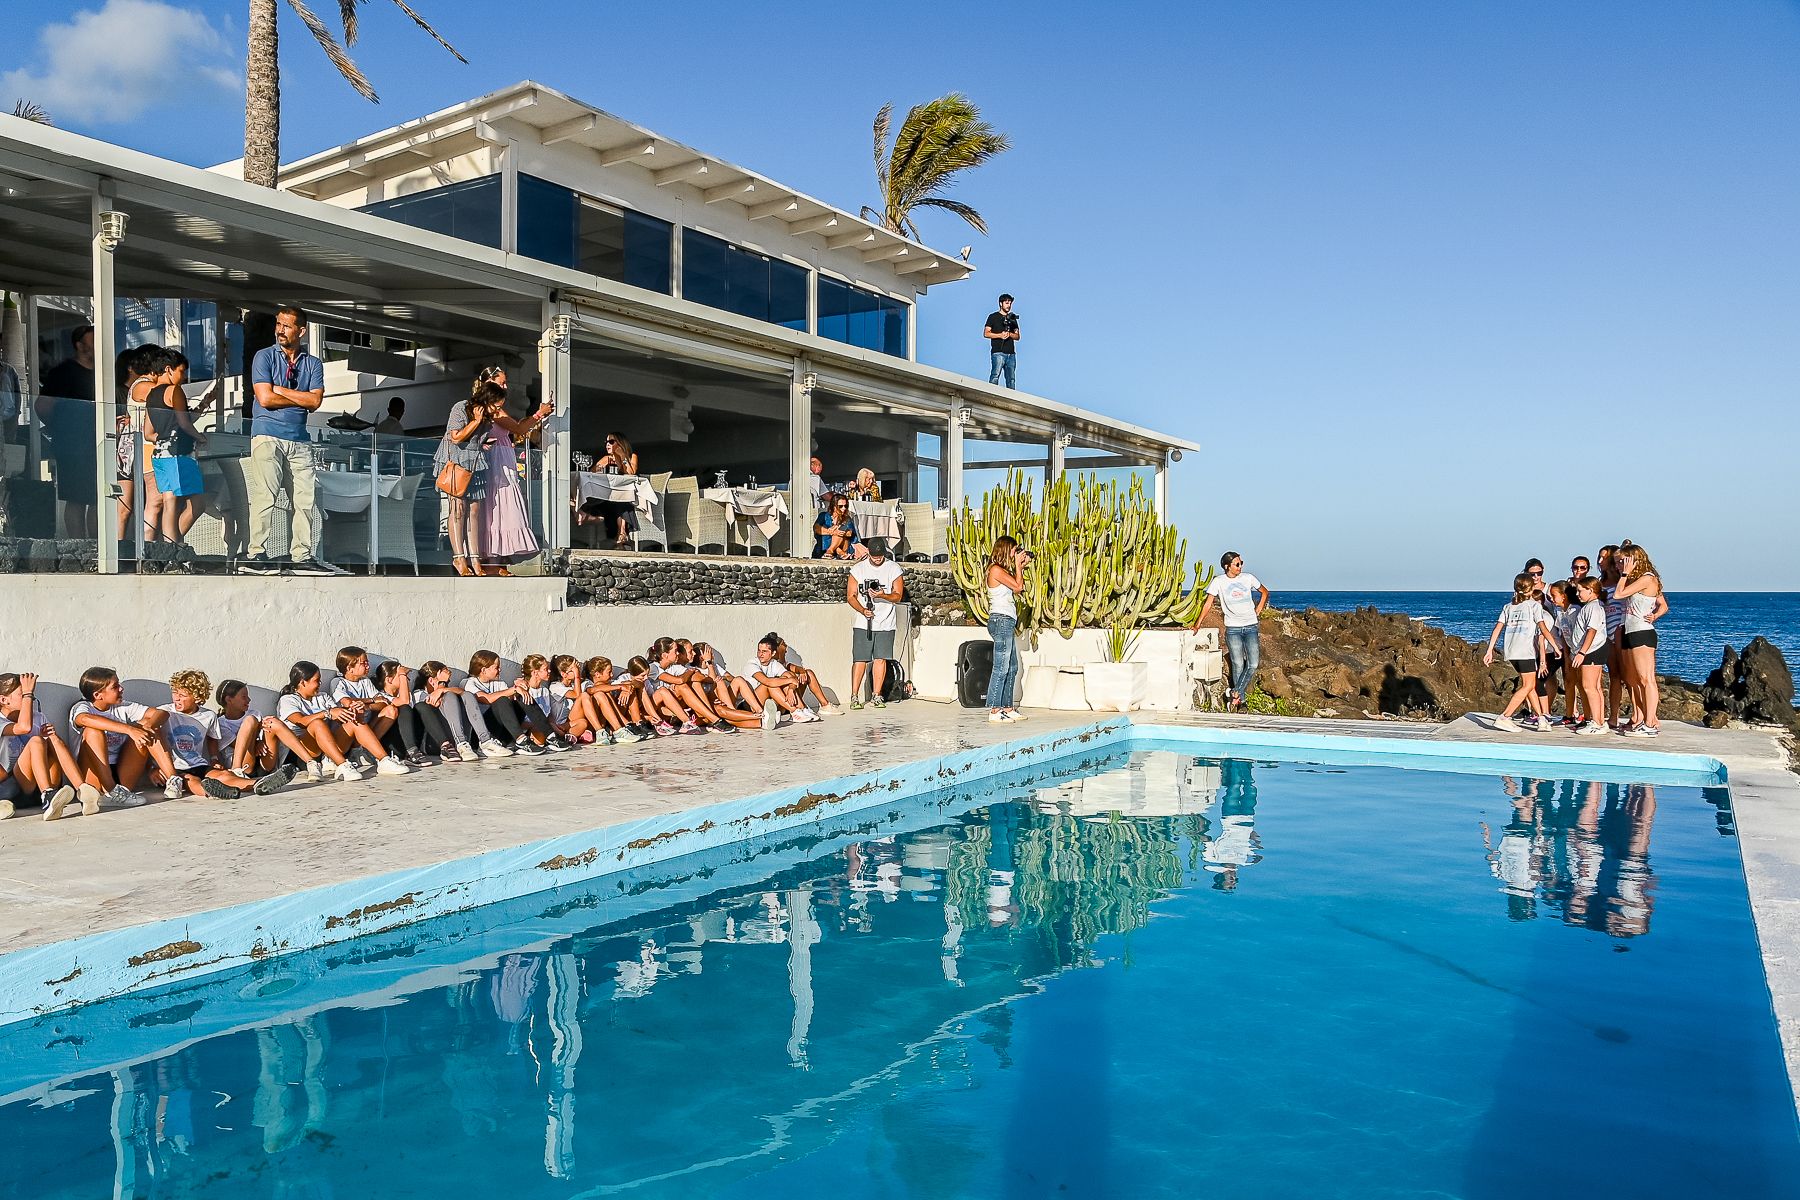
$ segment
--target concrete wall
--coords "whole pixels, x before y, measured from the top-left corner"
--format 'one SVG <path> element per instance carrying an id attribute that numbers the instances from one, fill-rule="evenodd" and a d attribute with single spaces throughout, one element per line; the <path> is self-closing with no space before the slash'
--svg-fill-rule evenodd
<path id="1" fill-rule="evenodd" d="M 1145 630 L 1139 637 L 1129 660 L 1149 665 L 1148 692 L 1144 708 L 1154 711 L 1185 711 L 1193 708 L 1195 689 L 1200 683 L 1219 679 L 1222 663 L 1216 628 L 1196 630 Z M 970 626 L 928 626 L 917 629 L 906 645 L 911 660 L 903 659 L 919 696 L 930 699 L 956 698 L 956 661 L 959 648 L 965 642 L 990 640 L 986 628 Z M 1080 666 L 1104 660 L 1104 630 L 1078 628 L 1068 640 L 1053 631 L 1038 634 L 1033 645 L 1020 647 L 1022 672 L 1038 666 Z"/>
<path id="2" fill-rule="evenodd" d="M 133 679 L 164 680 L 177 668 L 200 668 L 216 681 L 227 676 L 279 688 L 293 661 L 305 658 L 329 668 L 339 646 L 358 643 L 380 658 L 397 658 L 413 666 L 430 657 L 464 668 L 473 649 L 489 648 L 514 661 L 529 653 L 603 654 L 622 662 L 665 634 L 707 641 L 723 650 L 734 670 L 752 662 L 756 640 L 772 629 L 783 634 L 806 664 L 821 672 L 828 691 L 848 690 L 851 611 L 846 604 L 627 605 L 565 607 L 566 580 L 557 577 L 504 579 L 404 578 L 107 577 L 26 575 L 4 578 L 5 617 L 0 629 L 0 671 L 35 671 L 54 684 L 73 685 L 86 667 L 102 663 Z"/>

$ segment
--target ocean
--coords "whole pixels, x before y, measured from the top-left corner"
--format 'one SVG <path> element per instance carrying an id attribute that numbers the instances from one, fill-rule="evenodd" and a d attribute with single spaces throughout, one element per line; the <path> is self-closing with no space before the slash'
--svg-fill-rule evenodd
<path id="1" fill-rule="evenodd" d="M 1723 593 L 1670 593 L 1670 611 L 1659 623 L 1658 666 L 1660 673 L 1674 675 L 1699 684 L 1719 665 L 1723 648 L 1728 644 L 1740 650 L 1759 633 L 1780 648 L 1791 667 L 1800 673 L 1800 593 L 1727 592 Z M 1329 611 L 1344 611 L 1371 605 L 1384 611 L 1401 612 L 1428 622 L 1477 645 L 1485 644 L 1505 597 L 1497 592 L 1422 592 L 1275 591 L 1273 601 L 1278 608 L 1297 609 L 1312 607 Z"/>

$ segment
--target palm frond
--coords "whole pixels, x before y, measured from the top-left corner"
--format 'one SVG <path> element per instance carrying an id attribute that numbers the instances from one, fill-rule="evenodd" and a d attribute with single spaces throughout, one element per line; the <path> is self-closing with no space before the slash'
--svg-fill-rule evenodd
<path id="1" fill-rule="evenodd" d="M 459 61 L 467 64 L 468 60 L 427 22 L 404 0 L 393 0 L 393 3 L 421 29 L 436 41 Z"/>
<path id="2" fill-rule="evenodd" d="M 29 121 L 49 126 L 54 125 L 46 110 L 34 102 L 27 100 L 21 99 L 16 101 L 11 111 L 11 115 Z"/>
<path id="3" fill-rule="evenodd" d="M 379 98 L 372 85 L 356 65 L 320 18 L 307 7 L 303 0 L 287 0 L 290 6 L 318 43 L 334 66 L 359 94 L 371 102 L 378 103 Z"/>
<path id="4" fill-rule="evenodd" d="M 343 44 L 347 48 L 354 46 L 359 36 L 359 24 L 357 7 L 366 0 L 338 0 L 341 22 L 344 32 Z"/>
<path id="5" fill-rule="evenodd" d="M 960 217 L 985 236 L 989 231 L 984 218 L 972 207 L 962 202 L 940 197 L 923 197 L 916 202 L 916 207 L 928 207 L 944 209 Z"/>
<path id="6" fill-rule="evenodd" d="M 888 174 L 887 147 L 892 111 L 892 103 L 885 103 L 875 117 L 873 128 L 873 151 L 879 188 L 884 194 L 887 188 Z"/>
<path id="7" fill-rule="evenodd" d="M 952 211 L 984 234 L 988 231 L 984 219 L 969 206 L 947 199 L 942 194 L 960 174 L 985 163 L 1010 148 L 1010 141 L 983 119 L 974 103 L 958 92 L 913 106 L 902 122 L 884 162 L 878 150 L 878 178 L 883 198 L 882 224 L 890 230 L 916 239 L 918 235 L 910 214 L 917 207 L 937 207 Z M 878 116 L 878 129 L 887 132 Z"/>

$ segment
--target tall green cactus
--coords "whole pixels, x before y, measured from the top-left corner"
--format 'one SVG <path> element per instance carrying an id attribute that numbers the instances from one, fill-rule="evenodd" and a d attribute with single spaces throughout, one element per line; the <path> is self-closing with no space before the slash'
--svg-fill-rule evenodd
<path id="1" fill-rule="evenodd" d="M 1020 632 L 1052 627 L 1068 638 L 1077 627 L 1136 628 L 1159 624 L 1191 625 L 1197 618 L 1212 571 L 1196 562 L 1193 589 L 1183 591 L 1188 578 L 1185 539 L 1157 516 L 1138 476 L 1125 489 L 1087 474 L 1072 482 L 1067 474 L 1046 487 L 1042 506 L 1033 504 L 1034 480 L 1016 469 L 985 496 L 979 514 L 965 504 L 949 529 L 950 562 L 969 614 L 981 622 L 987 619 L 986 567 L 991 546 L 997 537 L 1010 534 L 1035 557 L 1018 600 Z"/>

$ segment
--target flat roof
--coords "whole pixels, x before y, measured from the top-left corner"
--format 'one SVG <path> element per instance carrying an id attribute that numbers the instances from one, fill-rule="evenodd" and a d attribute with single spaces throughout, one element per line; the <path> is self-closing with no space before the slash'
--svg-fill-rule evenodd
<path id="1" fill-rule="evenodd" d="M 976 269 L 959 256 L 934 249 L 757 173 L 666 137 L 557 90 L 532 81 L 522 82 L 282 166 L 280 187 L 317 199 L 329 198 L 366 183 L 396 162 L 418 158 L 440 147 L 450 154 L 465 153 L 476 144 L 502 144 L 507 140 L 491 123 L 504 120 L 532 128 L 543 145 L 581 147 L 591 152 L 597 168 L 638 170 L 657 185 L 684 184 L 699 190 L 707 204 L 730 204 L 742 208 L 750 219 L 778 222 L 793 236 L 817 236 L 831 249 L 853 248 L 891 264 L 922 286 L 964 280 Z"/>
<path id="2" fill-rule="evenodd" d="M 947 407 L 966 406 L 1012 430 L 1034 434 L 1057 428 L 1104 446 L 1130 446 L 1158 452 L 1198 450 L 1198 444 L 1025 392 L 743 317 L 286 192 L 258 187 L 234 178 L 0 113 L 0 278 L 23 292 L 78 296 L 90 294 L 92 261 L 91 205 L 97 192 L 130 217 L 126 239 L 113 256 L 119 296 L 213 299 L 250 308 L 298 302 L 326 323 L 486 347 L 516 348 L 534 343 L 543 330 L 545 302 L 560 298 L 640 326 L 777 356 L 804 356 L 828 373 L 846 373 L 916 403 L 926 397 Z"/>

